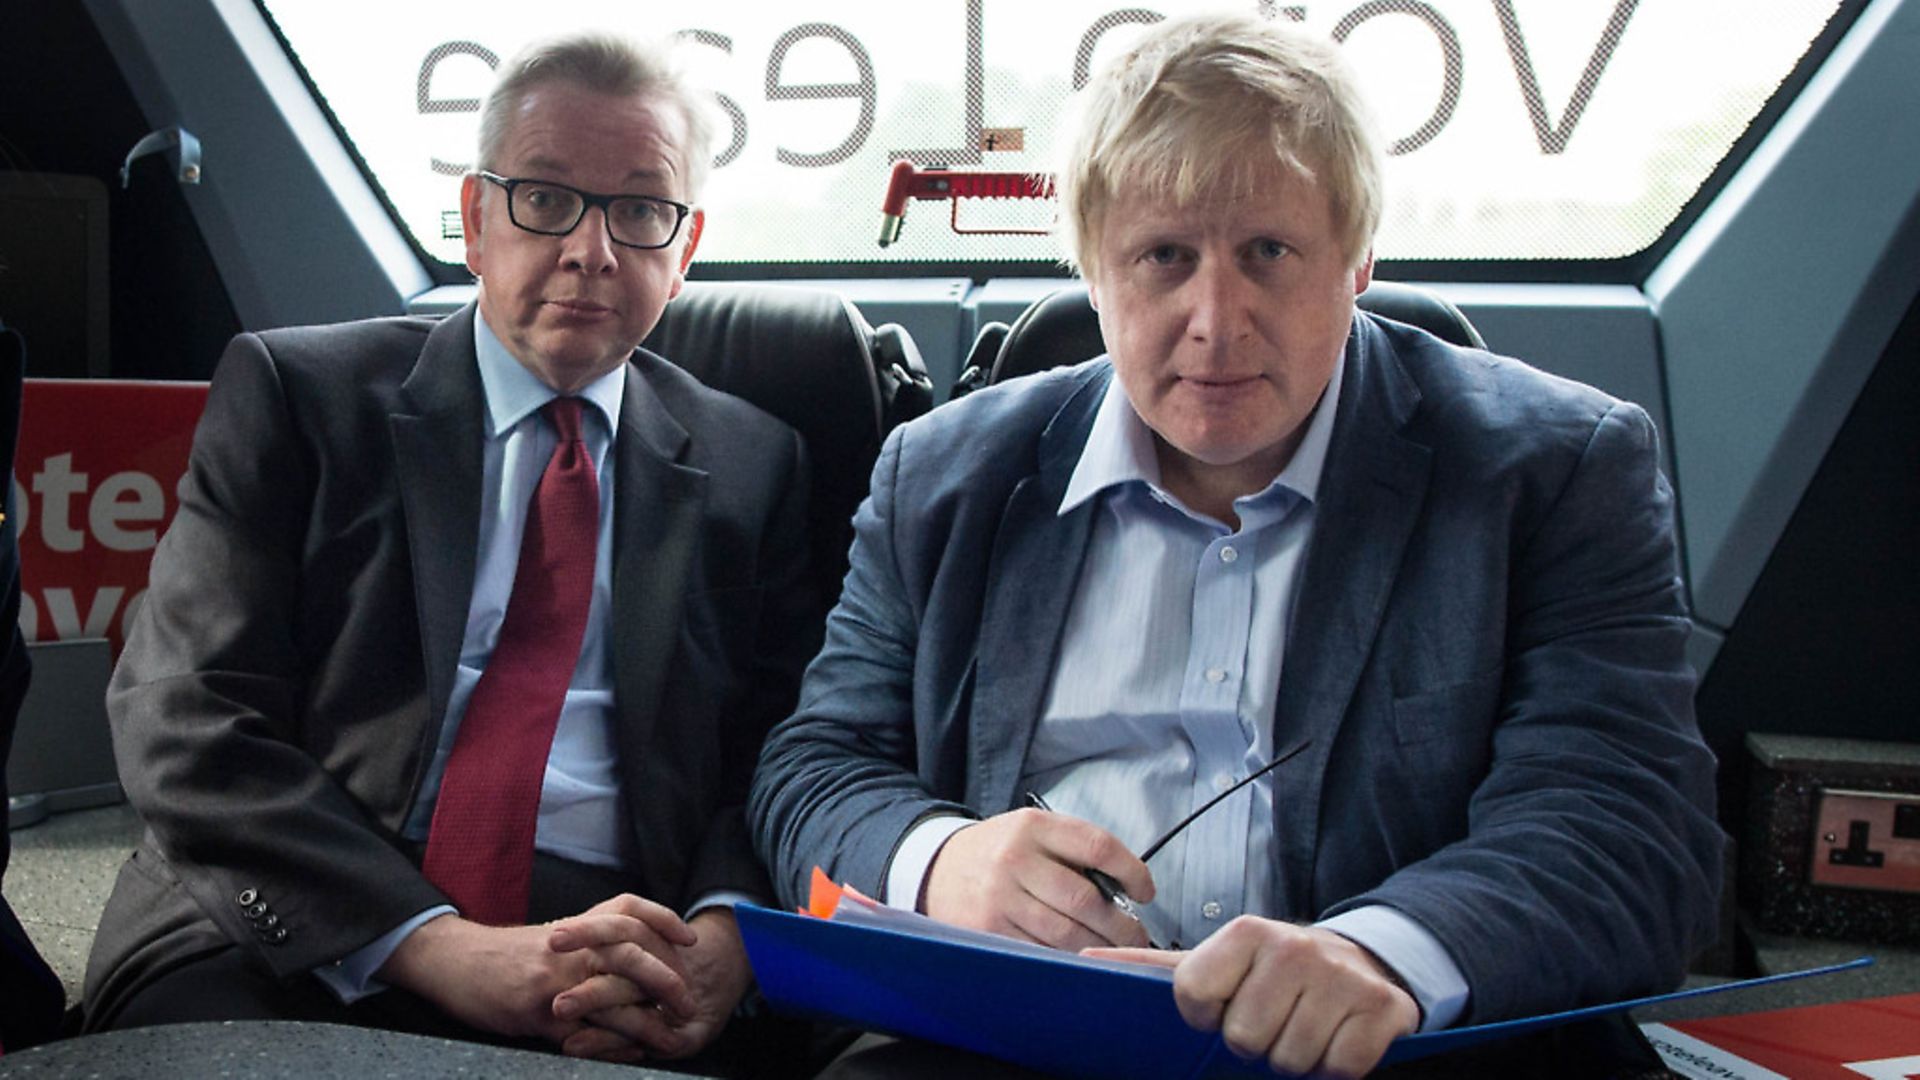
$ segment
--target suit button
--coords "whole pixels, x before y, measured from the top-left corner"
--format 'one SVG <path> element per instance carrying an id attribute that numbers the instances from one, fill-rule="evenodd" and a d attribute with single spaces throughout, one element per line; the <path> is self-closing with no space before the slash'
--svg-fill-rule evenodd
<path id="1" fill-rule="evenodd" d="M 267 904 L 263 901 L 252 904 L 244 909 L 246 916 L 250 919 L 257 920 L 267 913 L 269 909 Z"/>
<path id="2" fill-rule="evenodd" d="M 264 933 L 271 930 L 279 925 L 279 921 L 277 915 L 269 913 L 260 918 L 253 920 L 257 929 Z"/>
<path id="3" fill-rule="evenodd" d="M 252 888 L 248 888 L 240 893 L 236 898 L 236 903 L 242 907 L 246 907 L 255 903 L 258 899 L 258 891 Z"/>
<path id="4" fill-rule="evenodd" d="M 269 944 L 276 945 L 284 943 L 287 939 L 289 935 L 287 929 L 283 927 L 277 927 L 270 932 L 262 935 L 265 942 Z"/>

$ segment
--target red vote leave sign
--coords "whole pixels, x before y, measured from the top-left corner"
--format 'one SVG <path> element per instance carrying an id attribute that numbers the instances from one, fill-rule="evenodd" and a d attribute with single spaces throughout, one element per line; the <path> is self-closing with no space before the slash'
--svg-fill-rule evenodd
<path id="1" fill-rule="evenodd" d="M 20 435 L 15 460 L 13 525 L 19 537 L 22 581 L 21 626 L 29 640 L 46 641 L 101 636 L 110 640 L 116 657 L 146 589 L 152 552 L 178 508 L 178 487 L 186 469 L 193 432 L 206 403 L 206 382 L 28 379 L 25 384 Z"/>
<path id="2" fill-rule="evenodd" d="M 1683 1077 L 1728 1080 L 1901 1080 L 1920 1075 L 1920 994 L 1909 994 L 1725 1016 L 1640 1025 L 1671 1070 Z"/>

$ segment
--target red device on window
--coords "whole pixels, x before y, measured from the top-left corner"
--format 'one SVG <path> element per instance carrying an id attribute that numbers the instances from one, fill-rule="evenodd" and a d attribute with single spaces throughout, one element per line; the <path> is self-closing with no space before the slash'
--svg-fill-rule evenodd
<path id="1" fill-rule="evenodd" d="M 957 233 L 982 234 L 1040 234 L 1045 230 L 1012 228 L 962 228 L 958 223 L 959 200 L 970 198 L 1051 199 L 1054 195 L 1054 184 L 1050 174 L 1017 171 L 953 170 L 942 167 L 919 168 L 911 160 L 900 159 L 892 165 L 882 209 L 883 217 L 879 245 L 885 247 L 896 241 L 901 231 L 908 199 L 947 200 L 952 204 L 952 228 Z"/>

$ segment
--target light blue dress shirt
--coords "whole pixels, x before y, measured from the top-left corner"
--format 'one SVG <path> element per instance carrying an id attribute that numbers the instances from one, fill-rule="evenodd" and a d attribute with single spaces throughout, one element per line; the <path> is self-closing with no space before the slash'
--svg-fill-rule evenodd
<path id="1" fill-rule="evenodd" d="M 536 826 L 535 849 L 577 862 L 603 866 L 621 866 L 627 818 L 618 778 L 609 623 L 612 575 L 612 512 L 615 456 L 610 454 L 628 371 L 624 364 L 581 390 L 583 438 L 595 464 L 601 500 L 594 586 L 580 657 L 562 708 L 546 768 Z M 518 362 L 480 317 L 475 316 L 475 347 L 486 404 L 483 473 L 475 583 L 446 719 L 418 799 L 403 831 L 410 840 L 426 842 L 441 779 L 469 700 L 496 642 L 512 589 L 528 505 L 557 443 L 557 433 L 539 411 L 558 394 Z M 315 972 L 335 993 L 348 1003 L 385 988 L 372 976 L 409 933 L 427 921 L 455 909 L 445 906 L 428 909 L 336 964 Z"/>
<path id="2" fill-rule="evenodd" d="M 1115 381 L 1109 387 L 1059 509 L 1061 515 L 1099 499 L 1093 529 L 1045 704 L 1024 764 L 1022 783 L 1056 810 L 1097 823 L 1138 852 L 1212 797 L 1272 759 L 1274 711 L 1298 581 L 1313 530 L 1314 510 L 1343 379 L 1338 367 L 1290 462 L 1265 490 L 1235 500 L 1238 529 L 1192 510 L 1161 486 L 1153 436 Z M 1139 909 L 1154 940 L 1192 947 L 1237 915 L 1273 912 L 1274 784 L 1284 782 L 1284 767 L 1215 805 L 1152 858 L 1156 898 Z M 1319 924 L 1363 944 L 1403 977 L 1423 1009 L 1425 1029 L 1444 1027 L 1465 1008 L 1466 983 L 1443 946 L 1423 927 L 1390 908 L 1376 906 L 1354 910 Z M 970 820 L 940 817 L 918 824 L 903 841 L 890 870 L 886 899 L 897 906 L 912 907 L 940 845 Z"/>
<path id="3" fill-rule="evenodd" d="M 1058 664 L 1022 771 L 1025 790 L 1041 793 L 1055 810 L 1101 824 L 1137 852 L 1274 755 L 1272 723 L 1295 587 L 1309 538 L 1333 410 L 1318 408 L 1289 464 L 1263 491 L 1234 500 L 1238 530 L 1188 508 L 1162 486 L 1152 433 L 1111 385 L 1059 509 L 1062 515 L 1096 502 L 1088 553 L 1068 612 Z M 1139 912 L 1156 941 L 1194 945 L 1236 915 L 1273 910 L 1272 773 L 1209 810 L 1153 857 L 1156 898 Z"/>

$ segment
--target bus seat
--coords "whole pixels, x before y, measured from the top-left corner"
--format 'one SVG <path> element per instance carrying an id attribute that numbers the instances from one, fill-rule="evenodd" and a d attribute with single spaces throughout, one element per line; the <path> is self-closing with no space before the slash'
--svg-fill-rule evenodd
<path id="1" fill-rule="evenodd" d="M 868 489 L 869 476 L 884 436 L 895 426 L 932 408 L 932 386 L 914 341 L 896 323 L 873 328 L 848 300 L 833 291 L 793 286 L 689 282 L 642 345 L 666 357 L 708 385 L 742 397 L 794 427 L 805 441 L 813 468 L 808 528 L 815 568 L 826 597 L 837 596 L 852 539 L 851 516 Z"/>
<path id="2" fill-rule="evenodd" d="M 962 365 L 961 372 L 950 392 L 949 400 L 960 397 L 986 385 L 995 359 L 1011 328 L 1006 322 L 990 321 L 981 327 Z"/>
<path id="3" fill-rule="evenodd" d="M 1031 305 L 1004 333 L 985 378 L 975 382 L 986 385 L 1055 366 L 1076 363 L 1107 351 L 1084 283 L 1076 282 L 1052 293 Z M 1462 312 L 1448 300 L 1425 287 L 1377 280 L 1357 299 L 1358 307 L 1377 315 L 1418 326 L 1455 345 L 1485 349 L 1485 341 Z M 978 387 L 955 386 L 955 397 Z M 999 333 L 988 327 L 981 334 Z"/>

